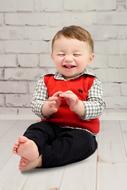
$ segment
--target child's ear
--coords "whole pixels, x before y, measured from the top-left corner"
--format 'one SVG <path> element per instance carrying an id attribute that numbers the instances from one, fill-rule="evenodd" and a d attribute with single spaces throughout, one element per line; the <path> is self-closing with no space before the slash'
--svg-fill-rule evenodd
<path id="1" fill-rule="evenodd" d="M 53 54 L 52 52 L 50 56 L 51 58 L 52 60 L 53 58 Z"/>
<path id="2" fill-rule="evenodd" d="M 90 58 L 90 62 L 92 62 L 95 56 L 95 54 L 93 53 L 91 53 Z"/>

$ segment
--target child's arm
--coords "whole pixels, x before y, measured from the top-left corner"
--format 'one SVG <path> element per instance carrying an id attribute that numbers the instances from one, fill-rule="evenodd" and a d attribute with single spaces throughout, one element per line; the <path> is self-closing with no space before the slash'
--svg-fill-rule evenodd
<path id="1" fill-rule="evenodd" d="M 95 79 L 94 83 L 89 91 L 88 96 L 88 97 L 87 101 L 83 101 L 79 100 L 77 96 L 71 91 L 67 91 L 61 94 L 60 96 L 65 98 L 71 110 L 75 112 L 77 114 L 83 119 L 85 119 L 90 120 L 88 119 L 93 119 L 101 115 L 105 107 L 105 103 L 102 98 L 103 94 L 102 86 L 100 81 L 97 79 Z"/>
<path id="2" fill-rule="evenodd" d="M 37 82 L 35 87 L 32 100 L 31 104 L 32 110 L 35 114 L 41 118 L 45 117 L 42 115 L 42 108 L 45 102 L 48 98 L 47 89 L 44 82 L 43 77 L 41 77 Z"/>
<path id="3" fill-rule="evenodd" d="M 41 77 L 38 81 L 35 88 L 32 101 L 32 111 L 37 115 L 42 118 L 47 117 L 48 117 L 54 113 L 57 112 L 57 111 L 59 107 L 61 102 L 59 96 L 59 94 L 62 92 L 56 92 L 52 97 L 48 97 L 47 90 L 47 88 L 44 82 L 43 77 Z"/>
<path id="4" fill-rule="evenodd" d="M 94 82 L 92 86 L 89 91 L 87 101 L 82 102 L 84 103 L 85 110 L 85 114 L 83 119 L 90 120 L 88 119 L 93 119 L 100 116 L 101 115 L 103 111 L 106 106 L 106 105 L 103 99 L 103 90 L 101 81 L 96 78 L 95 78 Z"/>

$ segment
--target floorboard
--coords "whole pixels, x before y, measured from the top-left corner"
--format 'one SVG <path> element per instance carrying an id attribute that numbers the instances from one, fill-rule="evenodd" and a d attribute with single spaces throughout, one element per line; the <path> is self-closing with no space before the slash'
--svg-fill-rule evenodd
<path id="1" fill-rule="evenodd" d="M 120 121 L 120 124 L 123 138 L 124 145 L 126 157 L 127 157 L 127 121 Z"/>
<path id="2" fill-rule="evenodd" d="M 23 174 L 19 171 L 18 166 L 18 164 L 19 158 L 15 156 L 11 156 L 6 165 L 1 169 L 0 174 L 0 186 L 1 190 L 21 190 L 24 185 L 25 182 L 28 176 L 27 174 Z"/>
<path id="3" fill-rule="evenodd" d="M 97 185 L 98 183 L 97 190 L 126 190 L 127 188 L 127 164 L 123 163 L 109 164 L 111 163 L 99 163 L 98 168 L 99 172 L 98 173 L 98 180 Z"/>
<path id="4" fill-rule="evenodd" d="M 121 129 L 120 122 L 118 121 L 107 121 L 102 123 L 102 129 L 99 136 L 98 141 L 99 146 L 98 149 L 98 153 L 99 157 L 98 157 L 100 162 L 116 163 L 117 162 L 127 162 L 127 160 L 124 143 L 123 134 Z"/>
<path id="5" fill-rule="evenodd" d="M 0 120 L 0 141 L 2 137 L 4 137 L 9 130 L 10 128 L 11 130 L 11 126 L 12 127 L 15 125 L 13 124 L 17 122 L 13 120 L 9 121 L 11 120 L 7 121 L 2 120 L 1 122 Z"/>
<path id="6" fill-rule="evenodd" d="M 45 190 L 57 188 L 59 189 L 60 187 L 64 172 L 64 167 L 60 168 L 46 169 L 41 170 L 43 169 L 37 169 L 33 171 L 29 172 L 29 176 L 28 179 L 25 184 L 22 190 L 36 190 L 34 189 L 39 190 L 41 190 L 43 188 Z"/>
<path id="7" fill-rule="evenodd" d="M 65 170 L 62 182 L 60 189 L 61 190 L 68 190 L 66 189 L 73 190 L 95 190 L 96 188 L 96 169 L 97 155 L 96 153 L 88 159 L 77 164 L 77 163 L 66 167 Z"/>

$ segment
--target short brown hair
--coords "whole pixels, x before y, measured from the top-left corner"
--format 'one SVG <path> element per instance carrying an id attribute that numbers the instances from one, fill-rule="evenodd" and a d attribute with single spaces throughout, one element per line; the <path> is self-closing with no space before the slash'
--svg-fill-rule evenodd
<path id="1" fill-rule="evenodd" d="M 63 36 L 67 38 L 76 39 L 82 41 L 84 41 L 88 43 L 90 47 L 92 52 L 94 51 L 94 43 L 90 33 L 86 30 L 83 28 L 79 26 L 73 25 L 65 27 L 64 27 L 56 33 L 52 40 L 52 50 L 53 48 L 53 47 L 55 40 L 59 39 L 62 35 Z"/>

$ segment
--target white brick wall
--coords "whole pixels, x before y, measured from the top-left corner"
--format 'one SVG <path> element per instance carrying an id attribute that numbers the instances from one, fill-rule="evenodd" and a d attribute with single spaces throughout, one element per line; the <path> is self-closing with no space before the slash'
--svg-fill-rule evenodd
<path id="1" fill-rule="evenodd" d="M 7 107 L 13 106 L 16 107 L 30 107 L 30 102 L 31 96 L 30 95 L 18 94 L 7 94 L 6 96 L 5 103 Z"/>
<path id="2" fill-rule="evenodd" d="M 80 0 L 76 1 L 72 0 L 25 0 L 0 0 L 0 114 L 31 114 L 30 101 L 34 87 L 35 81 L 41 74 L 54 71 L 54 66 L 50 57 L 50 50 L 51 40 L 55 33 L 64 26 L 73 24 L 80 25 L 90 31 L 95 41 L 95 60 L 90 67 L 103 82 L 105 99 L 107 104 L 107 109 L 116 110 L 127 110 L 127 0 Z"/>
<path id="3" fill-rule="evenodd" d="M 72 10 L 70 11 L 75 10 L 73 11 L 78 10 L 82 11 L 93 10 L 112 10 L 116 8 L 116 0 L 107 0 L 102 2 L 102 0 L 88 0 L 90 1 L 86 0 L 75 1 L 71 0 L 64 0 L 64 9 L 67 10 Z"/>
<path id="4" fill-rule="evenodd" d="M 33 54 L 34 55 L 24 54 L 25 55 L 21 54 L 23 55 L 18 55 L 18 60 L 17 58 L 18 62 L 18 66 L 23 67 L 38 67 L 38 65 L 39 59 L 37 55 Z"/>
<path id="5" fill-rule="evenodd" d="M 17 67 L 16 62 L 16 55 L 12 55 L 6 54 L 8 55 L 2 54 L 0 54 L 0 68 L 4 68 L 7 67 L 5 68 L 10 67 Z"/>

